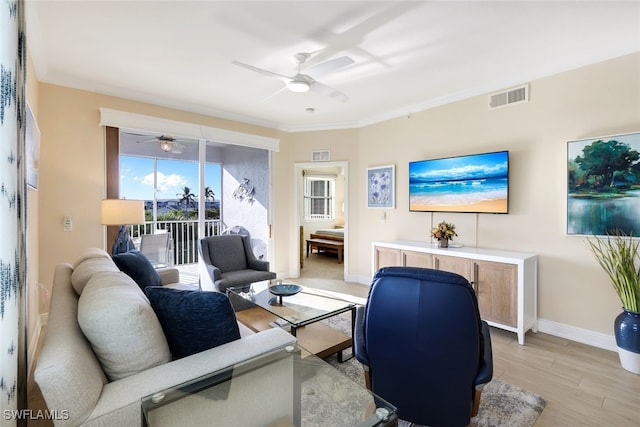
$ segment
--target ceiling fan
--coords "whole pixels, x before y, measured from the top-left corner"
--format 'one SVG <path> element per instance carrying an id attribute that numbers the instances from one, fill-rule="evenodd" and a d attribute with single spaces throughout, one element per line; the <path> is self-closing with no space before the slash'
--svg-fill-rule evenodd
<path id="1" fill-rule="evenodd" d="M 303 52 L 294 54 L 293 58 L 297 65 L 297 73 L 292 76 L 288 76 L 260 68 L 237 61 L 232 61 L 233 64 L 269 77 L 274 77 L 285 82 L 285 86 L 282 90 L 287 89 L 293 92 L 301 93 L 311 91 L 326 95 L 345 103 L 349 99 L 347 95 L 335 89 L 316 80 L 316 78 L 320 77 L 338 69 L 352 64 L 355 62 L 351 57 L 345 56 L 326 61 L 315 65 L 305 70 L 305 73 L 301 73 L 301 66 L 311 57 L 312 53 Z"/>
<path id="2" fill-rule="evenodd" d="M 157 136 L 146 138 L 148 139 L 137 140 L 136 143 L 140 143 L 157 142 L 159 145 L 161 150 L 165 152 L 169 152 L 178 154 L 183 152 L 181 151 L 186 147 L 182 143 L 178 142 L 182 140 L 166 135 Z M 143 136 L 148 137 L 148 135 L 136 134 L 125 132 L 130 135 L 137 136 Z"/>

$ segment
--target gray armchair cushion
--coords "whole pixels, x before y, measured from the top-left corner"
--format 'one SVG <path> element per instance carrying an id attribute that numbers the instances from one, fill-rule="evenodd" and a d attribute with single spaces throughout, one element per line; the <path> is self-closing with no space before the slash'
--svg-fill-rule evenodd
<path id="1" fill-rule="evenodd" d="M 257 259 L 252 250 L 249 236 L 233 235 L 222 235 L 203 238 L 199 242 L 199 253 L 206 266 L 207 271 L 215 289 L 224 293 L 228 287 L 244 287 L 256 282 L 275 278 L 276 274 L 269 271 L 269 262 Z"/>
<path id="2" fill-rule="evenodd" d="M 211 264 L 217 267 L 223 273 L 239 270 L 244 270 L 248 268 L 247 264 L 245 251 L 242 236 L 236 235 L 225 235 L 223 236 L 216 236 L 212 238 L 205 239 L 208 246 Z"/>

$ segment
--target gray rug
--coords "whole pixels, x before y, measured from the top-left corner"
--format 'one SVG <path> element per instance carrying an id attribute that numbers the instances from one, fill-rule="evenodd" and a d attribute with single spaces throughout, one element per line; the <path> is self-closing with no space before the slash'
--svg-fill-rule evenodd
<path id="1" fill-rule="evenodd" d="M 472 421 L 470 425 L 480 427 L 528 427 L 533 426 L 536 420 L 546 405 L 546 400 L 536 394 L 494 378 L 483 390 L 478 414 Z M 329 357 L 326 361 L 351 379 L 364 387 L 364 373 L 361 365 L 354 357 L 344 363 L 338 363 L 336 355 Z M 350 319 L 341 316 L 337 316 L 324 321 L 329 325 L 346 333 L 350 334 Z M 399 427 L 408 427 L 409 423 L 400 420 Z M 345 357 L 350 355 L 350 349 L 345 351 Z"/>

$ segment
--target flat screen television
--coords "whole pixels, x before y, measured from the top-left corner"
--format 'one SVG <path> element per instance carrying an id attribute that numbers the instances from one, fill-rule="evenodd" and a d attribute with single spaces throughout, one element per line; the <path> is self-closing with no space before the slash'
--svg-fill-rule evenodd
<path id="1" fill-rule="evenodd" d="M 504 214 L 508 213 L 509 162 L 508 151 L 495 152 L 409 162 L 409 210 L 415 212 L 458 212 L 481 213 L 497 213 Z"/>

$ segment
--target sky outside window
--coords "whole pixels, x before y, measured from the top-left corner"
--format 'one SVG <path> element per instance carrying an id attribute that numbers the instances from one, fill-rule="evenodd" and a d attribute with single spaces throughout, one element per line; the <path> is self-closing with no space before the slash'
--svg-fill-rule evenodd
<path id="1" fill-rule="evenodd" d="M 145 157 L 125 156 L 120 156 L 120 190 L 121 196 L 130 199 L 153 200 L 154 180 L 154 159 Z M 184 186 L 189 187 L 194 194 L 198 195 L 198 162 L 171 160 L 158 160 L 157 191 L 156 199 L 180 199 Z M 210 186 L 215 194 L 215 200 L 220 200 L 221 194 L 221 170 L 219 164 L 207 163 L 205 167 L 205 186 Z"/>

